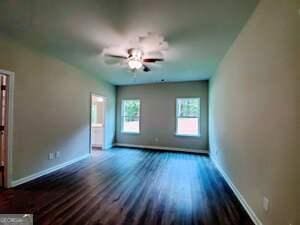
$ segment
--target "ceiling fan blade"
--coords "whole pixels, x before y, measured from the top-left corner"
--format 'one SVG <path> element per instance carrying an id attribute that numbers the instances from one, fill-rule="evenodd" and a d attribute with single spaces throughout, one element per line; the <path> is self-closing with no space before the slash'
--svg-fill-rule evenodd
<path id="1" fill-rule="evenodd" d="M 152 70 L 147 66 L 143 64 L 144 69 L 143 70 L 144 72 L 148 72 Z"/>
<path id="2" fill-rule="evenodd" d="M 147 58 L 142 60 L 145 62 L 150 63 L 154 63 L 158 61 L 164 61 L 164 59 L 160 58 Z"/>
<path id="3" fill-rule="evenodd" d="M 163 58 L 163 53 L 160 51 L 149 51 L 151 52 L 146 52 L 144 58 Z"/>
<path id="4" fill-rule="evenodd" d="M 115 58 L 127 59 L 127 57 L 118 55 L 109 54 L 105 54 L 105 56 Z"/>
<path id="5" fill-rule="evenodd" d="M 130 48 L 127 50 L 128 55 L 130 56 L 128 57 L 132 56 L 132 53 L 134 48 Z"/>
<path id="6" fill-rule="evenodd" d="M 125 60 L 123 60 L 119 58 L 110 57 L 106 57 L 104 60 L 104 63 L 108 65 L 120 64 L 120 63 Z"/>

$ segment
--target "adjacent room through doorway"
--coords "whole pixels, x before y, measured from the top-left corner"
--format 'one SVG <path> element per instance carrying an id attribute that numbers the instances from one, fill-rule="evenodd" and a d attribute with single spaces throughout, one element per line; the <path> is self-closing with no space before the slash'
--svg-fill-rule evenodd
<path id="1" fill-rule="evenodd" d="M 91 150 L 92 152 L 100 150 L 104 148 L 104 138 L 105 132 L 104 132 L 105 104 L 105 98 L 102 96 L 94 94 L 92 94 L 91 97 Z"/>

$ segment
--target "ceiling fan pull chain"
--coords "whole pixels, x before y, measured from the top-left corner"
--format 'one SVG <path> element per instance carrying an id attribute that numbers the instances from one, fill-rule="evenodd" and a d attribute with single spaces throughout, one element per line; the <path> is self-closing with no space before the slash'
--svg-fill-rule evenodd
<path id="1" fill-rule="evenodd" d="M 137 76 L 137 70 L 133 70 L 133 75 L 134 81 L 136 84 Z"/>

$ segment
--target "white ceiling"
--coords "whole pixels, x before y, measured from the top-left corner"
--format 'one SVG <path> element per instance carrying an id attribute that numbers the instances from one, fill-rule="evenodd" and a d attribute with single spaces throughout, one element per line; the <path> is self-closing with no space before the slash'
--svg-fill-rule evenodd
<path id="1" fill-rule="evenodd" d="M 239 33 L 256 6 L 258 0 L 147 0 L 79 0 L 75 1 L 67 0 L 28 0 L 24 1 L 12 0 L 0 0 L 0 7 L 1 11 L 0 18 L 0 32 L 29 46 L 51 55 L 116 85 L 159 82 L 162 78 L 167 81 L 183 81 L 209 79 L 213 75 L 226 52 Z M 106 65 L 101 55 L 103 49 L 112 45 L 122 45 L 126 42 L 139 36 L 145 35 L 149 32 L 154 32 L 163 35 L 169 44 L 169 49 L 165 55 L 165 61 L 151 67 L 152 71 L 148 73 L 139 72 L 135 80 L 131 73 L 123 67 Z"/>

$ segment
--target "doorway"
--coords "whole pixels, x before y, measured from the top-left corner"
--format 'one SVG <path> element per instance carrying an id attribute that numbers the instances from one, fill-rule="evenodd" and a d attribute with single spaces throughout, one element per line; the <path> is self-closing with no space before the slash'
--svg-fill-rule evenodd
<path id="1" fill-rule="evenodd" d="M 104 149 L 105 143 L 105 114 L 106 98 L 103 96 L 95 94 L 91 94 L 91 119 L 90 142 L 90 147 L 91 153 L 97 153 L 98 150 Z"/>
<path id="2" fill-rule="evenodd" d="M 10 187 L 11 179 L 11 169 L 12 163 L 11 165 L 12 157 L 12 124 L 13 90 L 14 74 L 11 72 L 0 70 L 0 188 Z"/>

